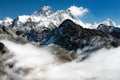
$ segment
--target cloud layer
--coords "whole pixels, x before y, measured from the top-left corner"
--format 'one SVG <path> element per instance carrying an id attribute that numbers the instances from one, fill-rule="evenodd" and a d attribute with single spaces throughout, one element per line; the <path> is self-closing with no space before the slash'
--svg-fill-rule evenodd
<path id="1" fill-rule="evenodd" d="M 72 5 L 74 6 L 72 6 L 67 9 L 71 11 L 70 12 L 75 16 L 78 17 L 82 16 L 89 11 L 87 8 L 79 7 Z"/>
<path id="2" fill-rule="evenodd" d="M 9 41 L 3 40 L 2 42 L 4 43 L 11 52 L 12 53 L 8 53 L 13 55 L 13 57 L 11 58 L 7 58 L 7 64 L 10 63 L 8 64 L 14 63 L 13 67 L 11 68 L 7 67 L 6 65 L 5 70 L 7 73 L 7 75 L 1 77 L 0 75 L 0 80 L 11 80 L 12 77 L 12 80 L 120 80 L 119 73 L 120 75 L 120 47 L 118 48 L 108 50 L 104 49 L 98 51 L 92 54 L 89 59 L 86 60 L 82 62 L 77 62 L 77 60 L 71 62 L 63 63 L 59 63 L 56 59 L 54 55 L 52 53 L 47 47 L 36 47 L 30 44 L 27 44 L 23 45 L 14 43 Z"/>

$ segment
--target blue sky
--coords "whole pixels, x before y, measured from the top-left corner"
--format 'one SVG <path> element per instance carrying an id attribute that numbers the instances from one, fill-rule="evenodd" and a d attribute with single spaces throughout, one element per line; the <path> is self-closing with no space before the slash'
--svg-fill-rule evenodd
<path id="1" fill-rule="evenodd" d="M 120 0 L 0 0 L 0 19 L 2 19 L 7 16 L 14 18 L 18 16 L 19 15 L 28 14 L 28 15 L 33 13 L 35 11 L 40 9 L 41 7 L 46 5 L 51 6 L 51 8 L 55 11 L 61 9 L 66 9 L 73 5 L 80 7 L 81 6 L 90 10 L 89 11 L 84 17 L 81 17 L 82 20 L 86 22 L 99 22 L 104 20 L 108 18 L 110 18 L 116 22 L 120 24 Z"/>

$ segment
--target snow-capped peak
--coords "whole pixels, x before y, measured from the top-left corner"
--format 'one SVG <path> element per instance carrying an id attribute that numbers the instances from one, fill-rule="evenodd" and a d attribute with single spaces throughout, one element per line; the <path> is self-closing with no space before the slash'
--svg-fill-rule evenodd
<path id="1" fill-rule="evenodd" d="M 115 26 L 116 25 L 115 22 L 110 19 L 108 19 L 103 22 L 101 23 L 106 25 L 109 26 Z"/>
<path id="2" fill-rule="evenodd" d="M 43 6 L 40 10 L 36 11 L 35 11 L 33 15 L 38 16 L 48 16 L 52 14 L 54 12 L 51 11 L 51 7 L 47 6 Z"/>
<path id="3" fill-rule="evenodd" d="M 5 17 L 4 20 L 5 21 L 9 21 L 9 22 L 13 21 L 13 19 L 9 17 Z"/>
<path id="4" fill-rule="evenodd" d="M 82 22 L 82 21 L 77 18 L 72 14 L 71 13 L 68 9 L 64 10 L 58 10 L 54 12 L 50 10 L 52 9 L 48 6 L 43 6 L 41 9 L 35 12 L 31 15 L 23 15 L 19 16 L 12 21 L 12 23 L 11 27 L 17 28 L 18 27 L 24 27 L 28 24 L 31 25 L 29 24 L 33 25 L 34 23 L 35 27 L 46 27 L 51 28 L 52 27 L 53 28 L 59 26 L 64 20 L 69 19 L 82 26 L 86 27 L 86 24 Z M 30 22 L 29 21 L 33 23 L 27 23 L 25 22 Z M 0 22 L 1 24 L 1 20 Z M 27 27 L 29 27 L 28 25 Z"/>
<path id="5" fill-rule="evenodd" d="M 89 27 L 88 28 L 96 29 L 99 25 L 104 24 L 101 26 L 105 25 L 103 26 L 117 26 L 115 22 L 109 18 L 105 20 L 105 21 L 97 23 L 97 22 L 92 23 L 94 24 L 88 23 L 85 24 Z"/>
<path id="6" fill-rule="evenodd" d="M 49 11 L 51 9 L 50 6 L 43 6 L 42 9 L 44 11 Z"/>
<path id="7" fill-rule="evenodd" d="M 12 24 L 13 19 L 9 17 L 6 17 L 2 20 L 0 20 L 0 24 L 5 25 L 3 26 L 8 26 Z"/>

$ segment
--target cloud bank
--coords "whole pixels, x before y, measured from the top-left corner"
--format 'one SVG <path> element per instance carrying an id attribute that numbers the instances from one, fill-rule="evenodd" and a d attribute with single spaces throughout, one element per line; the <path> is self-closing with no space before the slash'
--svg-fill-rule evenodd
<path id="1" fill-rule="evenodd" d="M 119 73 L 120 75 L 120 47 L 118 48 L 107 50 L 108 49 L 103 49 L 93 53 L 88 59 L 82 62 L 77 62 L 77 60 L 71 62 L 61 63 L 60 63 L 56 60 L 54 55 L 52 55 L 53 53 L 48 50 L 50 49 L 43 47 L 36 47 L 30 44 L 27 44 L 23 45 L 14 43 L 9 41 L 3 40 L 2 42 L 4 43 L 11 52 L 12 53 L 8 53 L 13 55 L 13 57 L 9 58 L 8 59 L 5 63 L 9 64 L 13 63 L 14 64 L 12 68 L 7 66 L 5 66 L 5 70 L 7 74 L 6 76 L 2 76 L 2 78 L 0 73 L 0 80 L 120 80 Z"/>

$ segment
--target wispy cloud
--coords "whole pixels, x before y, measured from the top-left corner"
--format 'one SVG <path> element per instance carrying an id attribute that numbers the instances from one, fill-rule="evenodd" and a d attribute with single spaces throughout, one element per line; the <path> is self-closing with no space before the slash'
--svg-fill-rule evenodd
<path id="1" fill-rule="evenodd" d="M 82 16 L 89 11 L 87 8 L 82 7 L 78 7 L 74 5 L 70 7 L 67 9 L 71 11 L 70 12 L 75 16 L 78 17 Z"/>

